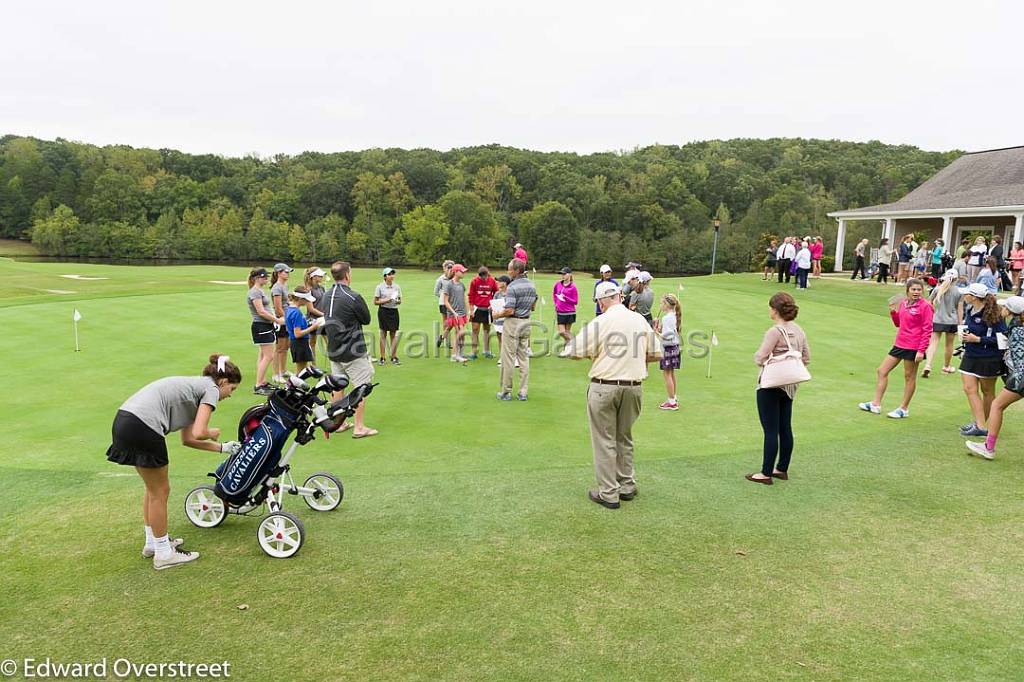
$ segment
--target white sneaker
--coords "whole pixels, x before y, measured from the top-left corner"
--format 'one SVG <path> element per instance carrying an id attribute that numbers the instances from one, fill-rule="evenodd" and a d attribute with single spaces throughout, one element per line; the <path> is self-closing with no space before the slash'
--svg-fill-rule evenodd
<path id="1" fill-rule="evenodd" d="M 272 382 L 275 383 L 282 384 L 280 383 L 285 383 L 285 380 L 283 376 L 278 374 L 276 374 L 272 376 Z"/>
<path id="2" fill-rule="evenodd" d="M 199 558 L 199 553 L 194 551 L 190 552 L 183 552 L 175 550 L 171 553 L 169 557 L 162 559 L 154 556 L 153 563 L 155 570 L 161 570 L 172 567 L 191 562 Z"/>
<path id="3" fill-rule="evenodd" d="M 887 414 L 887 417 L 895 419 L 900 419 L 909 417 L 909 411 L 902 408 L 898 408 Z"/>
<path id="4" fill-rule="evenodd" d="M 880 414 L 880 406 L 876 406 L 869 402 L 863 402 L 858 405 L 859 409 L 870 412 L 874 414 Z"/>
<path id="5" fill-rule="evenodd" d="M 142 558 L 153 558 L 155 554 L 155 550 L 151 547 L 147 546 L 142 549 Z M 172 550 L 183 544 L 183 538 L 173 538 L 175 539 L 170 539 L 169 543 L 172 549 Z"/>
<path id="6" fill-rule="evenodd" d="M 994 459 L 995 452 L 987 448 L 984 442 L 977 442 L 967 441 L 965 443 L 970 453 L 981 457 L 990 461 Z"/>

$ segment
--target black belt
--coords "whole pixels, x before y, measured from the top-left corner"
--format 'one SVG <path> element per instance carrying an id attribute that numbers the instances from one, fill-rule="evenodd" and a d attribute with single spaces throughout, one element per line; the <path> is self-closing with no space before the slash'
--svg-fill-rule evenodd
<path id="1" fill-rule="evenodd" d="M 603 384 L 606 385 L 629 386 L 640 386 L 642 382 L 638 381 L 618 380 L 607 380 L 595 378 L 591 378 L 591 383 Z"/>

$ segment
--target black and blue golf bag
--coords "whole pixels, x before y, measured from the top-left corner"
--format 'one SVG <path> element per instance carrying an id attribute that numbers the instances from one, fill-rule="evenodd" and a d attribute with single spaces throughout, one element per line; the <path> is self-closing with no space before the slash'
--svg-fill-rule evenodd
<path id="1" fill-rule="evenodd" d="M 251 501 L 258 503 L 262 500 L 253 500 L 254 489 L 269 477 L 280 475 L 279 464 L 284 446 L 296 425 L 301 409 L 290 406 L 283 391 L 272 394 L 267 403 L 251 408 L 242 418 L 239 429 L 239 439 L 243 442 L 240 451 L 223 462 L 214 473 L 217 480 L 213 491 L 219 498 L 232 505 L 239 506 Z"/>

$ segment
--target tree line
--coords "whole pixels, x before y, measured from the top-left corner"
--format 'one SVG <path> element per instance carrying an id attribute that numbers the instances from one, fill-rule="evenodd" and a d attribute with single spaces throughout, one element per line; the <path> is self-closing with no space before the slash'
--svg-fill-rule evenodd
<path id="1" fill-rule="evenodd" d="M 617 153 L 547 153 L 493 145 L 446 151 L 391 149 L 237 158 L 123 146 L 98 146 L 61 139 L 50 141 L 9 135 L 0 138 L 0 237 L 31 239 L 43 254 L 59 256 L 172 259 L 325 262 L 341 258 L 360 263 L 433 265 L 448 257 L 470 265 L 501 262 L 514 241 L 526 243 L 535 267 L 595 270 L 603 261 L 618 265 L 632 258 L 659 272 L 701 273 L 709 271 L 713 217 L 722 220 L 716 270 L 746 270 L 759 265 L 765 238 L 781 234 L 822 235 L 832 244 L 837 229 L 827 211 L 895 201 L 956 158 L 961 152 L 926 152 L 915 147 L 809 139 L 741 139 L 699 142 L 678 146 L 655 145 Z"/>

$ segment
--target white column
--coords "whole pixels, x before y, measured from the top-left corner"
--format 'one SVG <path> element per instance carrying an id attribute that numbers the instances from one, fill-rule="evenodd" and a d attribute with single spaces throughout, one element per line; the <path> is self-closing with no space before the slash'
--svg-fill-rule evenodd
<path id="1" fill-rule="evenodd" d="M 953 220 L 952 216 L 943 216 L 942 241 L 943 239 L 944 248 L 947 253 L 953 253 L 956 251 L 951 242 L 952 238 L 952 234 Z"/>
<path id="2" fill-rule="evenodd" d="M 1024 214 L 1017 214 L 1015 217 L 1015 221 L 1013 241 L 1024 243 L 1022 239 L 1022 231 L 1024 231 Z"/>
<path id="3" fill-rule="evenodd" d="M 884 234 L 889 240 L 889 245 L 893 248 L 895 241 L 895 231 L 896 233 L 895 219 L 891 218 L 886 218 L 885 221 Z"/>
<path id="4" fill-rule="evenodd" d="M 842 272 L 843 268 L 842 265 L 846 232 L 847 221 L 843 219 L 838 219 L 838 226 L 836 244 L 834 270 L 836 272 Z"/>

